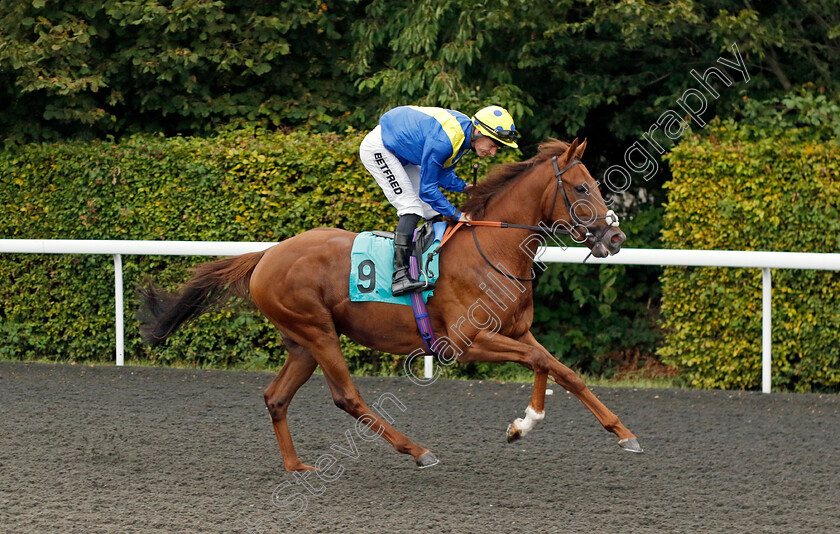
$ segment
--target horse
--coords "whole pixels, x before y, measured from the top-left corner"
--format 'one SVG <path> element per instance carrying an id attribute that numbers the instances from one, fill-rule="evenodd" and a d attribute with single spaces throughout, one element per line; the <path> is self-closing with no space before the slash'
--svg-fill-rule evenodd
<path id="1" fill-rule="evenodd" d="M 427 305 L 430 321 L 441 342 L 436 348 L 440 356 L 460 362 L 516 362 L 534 372 L 533 388 L 525 419 L 517 418 L 507 429 L 508 442 L 524 437 L 543 416 L 548 377 L 577 397 L 607 430 L 615 434 L 622 450 L 642 452 L 637 439 L 571 370 L 544 348 L 530 332 L 533 316 L 533 263 L 546 234 L 564 233 L 588 247 L 595 258 L 617 253 L 627 236 L 618 228 L 618 219 L 606 205 L 592 176 L 581 162 L 587 141 L 570 143 L 552 139 L 540 145 L 536 156 L 524 161 L 494 166 L 485 178 L 473 186 L 461 211 L 470 214 L 476 224 L 450 234 L 439 252 L 439 279 Z M 141 290 L 142 304 L 138 316 L 144 341 L 155 344 L 163 341 L 187 321 L 223 304 L 232 295 L 251 302 L 278 328 L 289 355 L 263 395 L 287 472 L 314 470 L 297 456 L 287 422 L 287 411 L 294 395 L 320 365 L 335 405 L 390 443 L 398 453 L 410 454 L 420 469 L 439 463 L 436 455 L 392 427 L 387 420 L 369 408 L 355 386 L 338 341 L 342 333 L 361 345 L 396 355 L 408 355 L 423 345 L 411 306 L 376 302 L 351 302 L 349 295 L 350 254 L 356 233 L 341 229 L 316 227 L 261 251 L 207 262 L 194 267 L 192 276 L 176 293 L 167 293 L 150 281 Z M 480 220 L 501 222 L 503 228 L 477 225 Z"/>

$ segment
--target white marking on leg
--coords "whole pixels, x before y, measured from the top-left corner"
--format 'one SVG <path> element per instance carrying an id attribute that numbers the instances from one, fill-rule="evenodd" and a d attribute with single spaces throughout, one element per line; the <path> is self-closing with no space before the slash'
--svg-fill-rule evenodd
<path id="1" fill-rule="evenodd" d="M 518 418 L 513 423 L 514 428 L 518 430 L 523 437 L 535 426 L 536 422 L 542 420 L 545 416 L 544 412 L 537 412 L 529 405 L 526 409 L 526 419 Z"/>

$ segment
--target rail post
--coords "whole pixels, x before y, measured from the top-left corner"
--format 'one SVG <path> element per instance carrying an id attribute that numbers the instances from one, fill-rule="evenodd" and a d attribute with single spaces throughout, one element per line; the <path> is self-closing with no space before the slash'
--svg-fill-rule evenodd
<path id="1" fill-rule="evenodd" d="M 113 254 L 114 261 L 115 293 L 115 309 L 116 331 L 116 366 L 124 366 L 124 319 L 123 314 L 124 310 L 123 295 L 123 284 L 122 261 L 120 254 Z"/>
<path id="2" fill-rule="evenodd" d="M 434 362 L 433 364 L 434 357 L 431 355 L 424 355 L 424 378 L 429 379 L 434 376 Z"/>
<path id="3" fill-rule="evenodd" d="M 772 286 L 770 268 L 764 267 L 762 270 L 762 393 L 771 393 L 771 349 L 772 343 L 771 296 Z"/>

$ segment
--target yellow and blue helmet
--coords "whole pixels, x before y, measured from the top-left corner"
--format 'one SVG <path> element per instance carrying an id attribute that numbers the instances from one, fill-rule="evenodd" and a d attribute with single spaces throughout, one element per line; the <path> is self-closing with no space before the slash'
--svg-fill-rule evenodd
<path id="1" fill-rule="evenodd" d="M 475 129 L 481 134 L 491 138 L 498 143 L 514 148 L 518 148 L 516 141 L 518 134 L 515 128 L 514 122 L 509 112 L 500 106 L 488 106 L 476 112 L 472 119 Z"/>

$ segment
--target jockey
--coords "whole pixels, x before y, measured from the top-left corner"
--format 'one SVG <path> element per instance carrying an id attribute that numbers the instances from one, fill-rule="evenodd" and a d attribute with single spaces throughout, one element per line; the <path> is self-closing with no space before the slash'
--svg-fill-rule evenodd
<path id="1" fill-rule="evenodd" d="M 462 193 L 469 185 L 454 174 L 454 166 L 468 150 L 474 149 L 480 158 L 489 155 L 493 156 L 501 146 L 518 147 L 516 140 L 518 135 L 512 117 L 503 107 L 491 106 L 481 109 L 471 118 L 457 111 L 433 107 L 401 106 L 390 110 L 380 118 L 379 125 L 366 136 L 360 146 L 361 161 L 383 190 L 388 201 L 396 208 L 399 219 L 395 232 L 394 268 L 392 295 L 397 296 L 423 289 L 433 289 L 432 285 L 410 279 L 408 271 L 414 231 L 421 218 L 429 219 L 440 214 L 462 222 L 468 222 L 470 217 L 458 211 L 446 198 L 439 188 Z"/>

